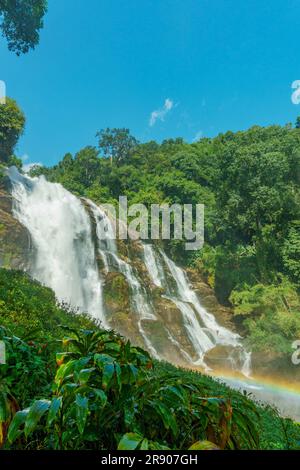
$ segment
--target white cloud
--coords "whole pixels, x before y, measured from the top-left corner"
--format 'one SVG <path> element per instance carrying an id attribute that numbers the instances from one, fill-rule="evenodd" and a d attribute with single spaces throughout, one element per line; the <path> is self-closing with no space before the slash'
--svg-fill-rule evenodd
<path id="1" fill-rule="evenodd" d="M 167 98 L 166 97 L 163 107 L 157 110 L 154 110 L 151 114 L 149 122 L 150 127 L 154 126 L 157 120 L 164 121 L 166 115 L 170 112 L 174 105 L 173 101 L 171 99 Z"/>

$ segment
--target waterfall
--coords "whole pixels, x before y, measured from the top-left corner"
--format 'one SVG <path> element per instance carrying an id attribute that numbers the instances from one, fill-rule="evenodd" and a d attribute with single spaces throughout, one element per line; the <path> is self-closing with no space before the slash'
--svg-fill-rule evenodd
<path id="1" fill-rule="evenodd" d="M 240 371 L 245 375 L 249 376 L 251 372 L 251 353 L 247 352 L 242 345 L 240 335 L 232 332 L 226 328 L 218 324 L 214 316 L 205 309 L 201 304 L 196 293 L 190 286 L 185 272 L 174 263 L 164 252 L 159 251 L 176 283 L 177 291 L 180 301 L 174 299 L 181 311 L 185 320 L 185 325 L 189 332 L 191 338 L 196 336 L 196 341 L 192 341 L 199 356 L 198 363 L 207 367 L 203 359 L 205 353 L 217 345 L 227 346 L 231 346 L 238 349 L 239 353 L 239 361 L 232 357 L 228 358 L 232 361 L 232 368 Z M 192 315 L 191 306 L 193 307 L 193 313 L 197 312 L 197 319 Z M 191 329 L 194 333 L 194 335 L 191 334 Z M 201 342 L 197 339 L 201 337 Z M 195 335 L 194 327 L 197 332 Z"/>
<path id="2" fill-rule="evenodd" d="M 42 283 L 53 289 L 58 299 L 81 311 L 90 313 L 94 317 L 106 325 L 102 299 L 102 282 L 99 275 L 96 264 L 94 247 L 92 239 L 90 219 L 81 201 L 66 190 L 60 184 L 50 183 L 42 176 L 38 178 L 30 178 L 19 174 L 16 168 L 10 168 L 8 173 L 12 183 L 13 209 L 14 215 L 30 232 L 36 252 L 30 274 Z"/>
<path id="3" fill-rule="evenodd" d="M 155 254 L 152 245 L 148 244 L 144 244 L 143 246 L 144 250 L 144 260 L 149 274 L 152 281 L 157 287 L 161 287 L 163 286 L 164 278 L 164 274 L 161 266 L 155 256 Z"/>
<path id="4" fill-rule="evenodd" d="M 249 351 L 244 351 L 243 358 L 243 363 L 241 371 L 244 376 L 249 377 L 251 376 L 251 352 Z"/>
<path id="5" fill-rule="evenodd" d="M 59 184 L 47 182 L 44 177 L 32 178 L 20 175 L 16 168 L 10 168 L 8 174 L 12 183 L 13 209 L 14 216 L 29 230 L 35 250 L 35 255 L 31 263 L 30 274 L 42 283 L 53 289 L 58 299 L 81 311 L 89 313 L 102 322 L 103 326 L 109 328 L 109 318 L 106 314 L 103 298 L 103 290 L 108 274 L 112 272 L 122 273 L 130 289 L 131 318 L 136 324 L 138 332 L 146 348 L 157 359 L 165 359 L 165 351 L 175 363 L 179 356 L 187 363 L 204 367 L 209 369 L 205 362 L 205 354 L 218 345 L 231 347 L 237 350 L 228 356 L 228 361 L 246 375 L 250 375 L 251 361 L 251 354 L 246 352 L 242 346 L 240 336 L 219 325 L 214 316 L 202 306 L 196 293 L 191 287 L 185 272 L 179 267 L 161 250 L 157 250 L 154 245 L 144 243 L 142 261 L 139 254 L 135 254 L 144 265 L 154 286 L 161 288 L 160 296 L 175 306 L 181 318 L 175 329 L 172 320 L 164 321 L 163 312 L 156 304 L 142 271 L 129 259 L 119 255 L 111 218 L 103 209 L 87 199 L 81 200 L 70 193 Z M 98 256 L 102 259 L 104 269 L 100 270 L 97 261 Z M 152 332 L 157 331 L 161 339 L 157 342 L 156 334 Z"/>
<path id="6" fill-rule="evenodd" d="M 193 306 L 198 315 L 198 323 L 202 323 L 210 332 L 213 338 L 215 343 L 236 346 L 238 345 L 238 341 L 239 335 L 233 333 L 227 329 L 219 325 L 213 315 L 207 312 L 207 310 L 201 305 L 197 296 L 190 286 L 185 272 L 180 268 L 170 259 L 169 259 L 165 253 L 161 251 L 161 253 L 176 283 L 178 293 L 180 300 Z"/>
<path id="7" fill-rule="evenodd" d="M 99 253 L 103 260 L 106 271 L 115 270 L 123 274 L 131 290 L 131 300 L 132 306 L 138 318 L 138 323 L 139 331 L 144 341 L 147 348 L 156 359 L 160 358 L 150 339 L 147 335 L 142 324 L 143 320 L 156 320 L 155 316 L 148 299 L 145 290 L 142 286 L 130 264 L 121 259 L 118 255 L 116 242 L 114 238 L 114 233 L 111 220 L 109 218 L 102 208 L 94 204 L 93 202 L 86 200 L 92 211 L 96 224 L 96 229 Z"/>
<path id="8" fill-rule="evenodd" d="M 236 364 L 236 359 L 231 356 L 227 357 L 233 368 L 240 369 L 244 375 L 249 376 L 251 372 L 251 354 L 244 349 L 241 343 L 241 339 L 239 335 L 232 332 L 218 324 L 214 316 L 205 309 L 201 304 L 196 294 L 191 288 L 185 272 L 179 267 L 160 249 L 158 254 L 152 245 L 148 244 L 144 246 L 144 257 L 146 266 L 153 283 L 157 286 L 165 288 L 167 297 L 175 304 L 182 314 L 185 329 L 199 358 L 195 361 L 191 361 L 196 365 L 201 365 L 209 369 L 205 363 L 204 358 L 206 353 L 217 345 L 231 346 L 239 349 L 240 364 Z M 163 271 L 163 267 L 160 258 L 161 257 L 171 276 L 174 285 L 170 285 L 167 274 Z"/>
<path id="9" fill-rule="evenodd" d="M 150 304 L 147 298 L 145 290 L 142 287 L 132 268 L 129 264 L 122 260 L 116 255 L 114 255 L 116 263 L 118 264 L 119 270 L 125 277 L 130 287 L 132 295 L 131 298 L 133 308 L 138 317 L 138 325 L 140 333 L 144 340 L 147 347 L 152 354 L 156 359 L 160 359 L 159 355 L 145 331 L 142 324 L 143 320 L 157 320 L 154 314 Z"/>
<path id="10" fill-rule="evenodd" d="M 117 247 L 116 243 L 115 236 L 112 224 L 109 218 L 103 209 L 95 204 L 91 201 L 85 198 L 85 201 L 90 208 L 96 225 L 97 245 L 97 249 L 103 261 L 105 268 L 106 273 L 111 270 L 111 266 L 116 258 L 117 251 Z"/>

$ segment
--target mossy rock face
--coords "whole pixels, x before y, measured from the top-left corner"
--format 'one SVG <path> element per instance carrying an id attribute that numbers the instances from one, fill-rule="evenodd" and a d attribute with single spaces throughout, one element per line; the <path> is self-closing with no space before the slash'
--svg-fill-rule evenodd
<path id="1" fill-rule="evenodd" d="M 136 257 L 130 260 L 132 266 L 142 281 L 144 286 L 150 291 L 153 285 L 149 275 L 149 273 L 144 263 L 140 258 Z"/>
<path id="2" fill-rule="evenodd" d="M 240 356 L 241 350 L 232 346 L 226 345 L 217 345 L 208 351 L 205 355 L 204 360 L 208 367 L 218 370 L 232 370 L 232 364 L 230 360 L 230 357 L 238 363 L 242 361 L 242 356 Z M 242 366 L 242 363 L 239 365 Z"/>
<path id="3" fill-rule="evenodd" d="M 109 323 L 112 329 L 116 330 L 123 336 L 127 338 L 135 345 L 144 348 L 144 342 L 140 334 L 138 327 L 138 323 L 134 314 L 129 313 L 131 312 L 118 311 L 111 315 L 109 319 Z"/>
<path id="4" fill-rule="evenodd" d="M 109 314 L 113 315 L 114 314 L 121 311 L 124 312 L 128 312 L 130 309 L 130 290 L 129 286 L 125 277 L 122 273 L 113 272 L 109 272 L 106 276 L 105 280 L 104 291 L 104 297 L 105 305 Z"/>
<path id="5" fill-rule="evenodd" d="M 183 328 L 182 315 L 180 311 L 174 303 L 170 300 L 161 296 L 157 296 L 154 303 L 155 305 L 155 309 L 159 316 L 165 324 L 170 325 L 177 325 L 179 330 Z"/>
<path id="6" fill-rule="evenodd" d="M 185 350 L 192 360 L 196 360 L 197 358 L 194 348 L 188 335 L 186 329 L 184 325 L 182 314 L 176 304 L 169 299 L 164 297 L 157 297 L 154 301 L 155 309 L 157 313 L 159 319 L 163 327 L 164 324 L 170 333 L 176 340 L 182 349 Z M 170 344 L 170 339 L 168 339 L 166 344 Z"/>
<path id="7" fill-rule="evenodd" d="M 158 320 L 149 320 L 147 319 L 141 320 L 142 327 L 147 336 L 148 340 L 151 344 L 151 345 L 159 355 L 159 356 L 164 358 L 164 360 L 170 361 L 174 364 L 184 366 L 188 366 L 188 362 L 186 358 L 182 353 L 181 344 L 170 341 L 170 329 L 167 331 L 163 322 L 158 317 Z M 144 344 L 144 348 L 148 349 L 149 353 L 153 355 L 153 351 L 148 346 Z"/>
<path id="8" fill-rule="evenodd" d="M 153 283 L 151 286 L 151 292 L 152 298 L 155 303 L 159 302 L 159 300 L 161 300 L 163 294 L 165 294 L 165 289 L 161 287 L 155 286 Z"/>
<path id="9" fill-rule="evenodd" d="M 0 183 L 0 267 L 10 268 L 8 269 L 27 270 L 30 268 L 30 262 L 34 255 L 34 250 L 32 244 L 30 235 L 28 231 L 12 214 L 12 196 L 8 193 L 7 188 L 9 188 L 10 184 L 7 178 L 1 178 Z"/>
<path id="10" fill-rule="evenodd" d="M 128 258 L 129 257 L 129 253 L 128 240 L 123 240 L 117 237 L 116 241 L 117 245 L 118 254 L 122 257 Z"/>
<path id="11" fill-rule="evenodd" d="M 220 304 L 217 299 L 212 288 L 206 283 L 199 273 L 199 272 L 193 269 L 187 269 L 187 274 L 193 289 L 196 293 L 202 306 L 206 308 L 210 312 L 214 315 L 217 321 L 220 325 L 225 327 L 233 331 L 237 331 L 237 326 L 237 325 L 233 316 L 233 312 L 231 309 Z M 242 334 L 242 331 L 238 331 L 238 332 Z"/>
<path id="12" fill-rule="evenodd" d="M 198 268 L 196 269 L 190 267 L 186 269 L 186 271 L 192 283 L 193 282 L 204 282 L 206 285 L 206 278 L 202 272 Z"/>
<path id="13" fill-rule="evenodd" d="M 131 258 L 135 258 L 137 257 L 141 259 L 143 259 L 143 257 L 144 251 L 143 246 L 140 240 L 135 240 L 129 239 L 128 242 L 128 247 L 129 253 Z"/>
<path id="14" fill-rule="evenodd" d="M 117 236 L 116 244 L 117 242 L 117 247 L 119 256 L 131 262 L 138 262 L 138 261 L 142 262 L 143 258 L 143 247 L 140 241 L 138 240 L 133 240 L 128 236 L 129 237 L 125 240 L 119 239 Z"/>

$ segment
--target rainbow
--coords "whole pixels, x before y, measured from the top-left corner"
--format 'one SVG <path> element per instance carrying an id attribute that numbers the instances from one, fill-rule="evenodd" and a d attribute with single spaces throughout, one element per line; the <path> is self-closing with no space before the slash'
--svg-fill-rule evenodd
<path id="1" fill-rule="evenodd" d="M 225 370 L 213 371 L 207 374 L 231 387 L 232 388 L 243 391 L 244 390 L 251 394 L 253 399 L 259 402 L 267 403 L 276 407 L 282 416 L 289 417 L 297 421 L 300 421 L 300 384 L 283 379 L 271 377 L 265 377 L 257 375 L 248 377 L 246 377 L 237 372 Z"/>

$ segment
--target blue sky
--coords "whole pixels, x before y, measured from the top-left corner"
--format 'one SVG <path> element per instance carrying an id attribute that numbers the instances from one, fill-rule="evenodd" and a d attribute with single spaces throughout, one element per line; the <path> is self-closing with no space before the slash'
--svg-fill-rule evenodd
<path id="1" fill-rule="evenodd" d="M 191 142 L 198 136 L 213 136 L 223 131 L 245 129 L 255 124 L 264 125 L 294 122 L 300 111 L 300 107 L 291 103 L 292 82 L 300 78 L 300 56 L 299 41 L 300 19 L 300 0 L 294 0 L 118 0 L 49 0 L 49 7 L 38 48 L 19 58 L 7 51 L 5 40 L 0 43 L 0 79 L 6 82 L 8 95 L 16 99 L 26 114 L 27 120 L 26 131 L 19 144 L 16 152 L 19 156 L 28 155 L 28 162 L 41 162 L 48 165 L 54 164 L 68 151 L 74 153 L 84 146 L 96 144 L 95 132 L 104 127 L 128 127 L 135 136 L 143 141 L 181 136 Z"/>

